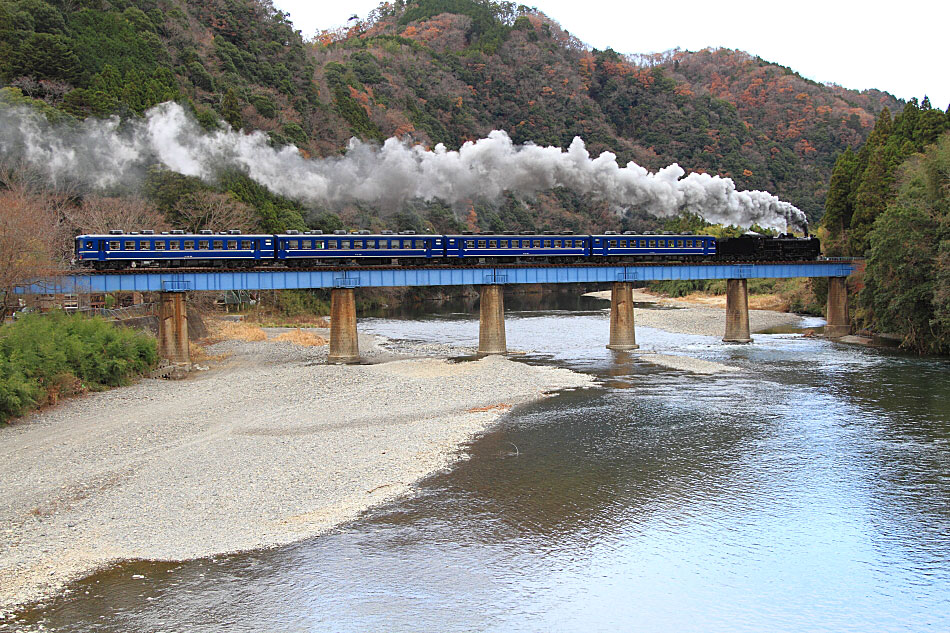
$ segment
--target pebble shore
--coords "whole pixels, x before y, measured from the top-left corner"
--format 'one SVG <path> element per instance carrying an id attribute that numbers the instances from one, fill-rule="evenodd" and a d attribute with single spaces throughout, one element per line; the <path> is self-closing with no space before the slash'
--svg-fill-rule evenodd
<path id="1" fill-rule="evenodd" d="M 289 343 L 228 341 L 207 348 L 210 354 L 227 356 L 208 372 L 196 372 L 183 381 L 145 379 L 131 386 L 75 399 L 0 429 L 0 476 L 5 490 L 0 502 L 0 623 L 19 605 L 43 599 L 62 590 L 67 583 L 117 561 L 131 559 L 177 560 L 279 545 L 317 535 L 354 518 L 368 508 L 409 493 L 416 481 L 445 467 L 460 456 L 460 447 L 491 426 L 511 406 L 541 398 L 550 391 L 591 386 L 593 378 L 564 369 L 533 366 L 498 357 L 456 363 L 443 358 L 461 353 L 456 347 L 395 342 L 377 347 L 373 337 L 361 335 L 361 352 L 370 365 L 326 366 L 327 347 L 303 347 Z"/>

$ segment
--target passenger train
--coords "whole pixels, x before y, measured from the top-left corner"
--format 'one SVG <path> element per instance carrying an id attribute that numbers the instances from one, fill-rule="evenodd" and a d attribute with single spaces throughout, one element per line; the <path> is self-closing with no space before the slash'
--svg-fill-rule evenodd
<path id="1" fill-rule="evenodd" d="M 798 238 L 790 234 L 774 237 L 752 233 L 736 238 L 717 238 L 705 235 L 681 234 L 620 233 L 608 231 L 598 235 L 578 235 L 568 232 L 439 235 L 384 231 L 380 233 L 335 231 L 332 235 L 318 231 L 289 231 L 283 234 L 244 234 L 235 230 L 214 233 L 209 230 L 190 235 L 180 231 L 156 232 L 144 230 L 139 232 L 112 231 L 107 235 L 79 235 L 75 241 L 75 260 L 77 265 L 101 269 L 117 269 L 151 267 L 225 267 L 232 268 L 274 265 L 297 267 L 366 264 L 399 264 L 516 263 L 533 262 L 572 263 L 588 261 L 594 263 L 661 261 L 769 261 L 814 260 L 820 255 L 819 239 L 809 236 Z"/>

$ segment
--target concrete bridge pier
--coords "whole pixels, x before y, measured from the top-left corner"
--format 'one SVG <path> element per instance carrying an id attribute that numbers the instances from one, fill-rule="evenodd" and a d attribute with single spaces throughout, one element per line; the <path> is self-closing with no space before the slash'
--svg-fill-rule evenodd
<path id="1" fill-rule="evenodd" d="M 358 336 L 357 331 L 355 301 L 355 294 L 353 288 L 334 288 L 331 292 L 331 318 L 328 363 L 335 364 L 346 364 L 359 362 Z"/>
<path id="2" fill-rule="evenodd" d="M 826 305 L 826 319 L 827 323 L 824 330 L 825 338 L 840 338 L 850 334 L 850 323 L 846 282 L 846 277 L 830 277 Z"/>
<path id="3" fill-rule="evenodd" d="M 750 334 L 747 279 L 727 279 L 726 321 L 725 334 L 722 340 L 723 342 L 740 343 L 748 343 L 753 341 Z"/>
<path id="4" fill-rule="evenodd" d="M 634 308 L 632 294 L 632 282 L 614 282 L 611 291 L 610 324 L 610 336 L 609 343 L 606 347 L 613 350 L 634 350 L 639 348 L 635 340 Z"/>
<path id="5" fill-rule="evenodd" d="M 160 297 L 158 315 L 158 343 L 160 356 L 174 363 L 190 363 L 190 357 L 186 303 L 184 293 L 178 292 L 161 292 Z"/>
<path id="6" fill-rule="evenodd" d="M 507 354 L 504 314 L 503 285 L 483 285 L 479 287 L 480 297 L 480 322 L 478 355 Z"/>

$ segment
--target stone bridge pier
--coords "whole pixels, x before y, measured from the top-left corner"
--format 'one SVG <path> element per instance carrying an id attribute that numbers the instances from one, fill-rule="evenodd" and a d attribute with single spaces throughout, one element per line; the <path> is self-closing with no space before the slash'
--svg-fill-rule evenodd
<path id="1" fill-rule="evenodd" d="M 478 355 L 507 354 L 504 312 L 503 285 L 483 285 L 479 287 L 480 299 L 480 318 Z"/>
<path id="2" fill-rule="evenodd" d="M 635 336 L 634 306 L 632 295 L 632 282 L 614 282 L 611 291 L 610 324 L 608 349 L 621 351 L 638 349 Z"/>
<path id="3" fill-rule="evenodd" d="M 331 292 L 331 318 L 328 363 L 335 364 L 351 364 L 359 361 L 359 353 L 354 288 L 334 288 Z"/>
<path id="4" fill-rule="evenodd" d="M 161 292 L 158 310 L 158 350 L 160 356 L 174 363 L 190 363 L 186 300 L 183 292 Z"/>
<path id="5" fill-rule="evenodd" d="M 826 307 L 826 324 L 824 334 L 827 338 L 840 338 L 850 334 L 850 321 L 846 281 L 846 277 L 830 277 L 828 291 Z"/>
<path id="6" fill-rule="evenodd" d="M 733 343 L 746 343 L 753 342 L 750 333 L 747 279 L 727 279 L 725 335 L 721 341 Z"/>

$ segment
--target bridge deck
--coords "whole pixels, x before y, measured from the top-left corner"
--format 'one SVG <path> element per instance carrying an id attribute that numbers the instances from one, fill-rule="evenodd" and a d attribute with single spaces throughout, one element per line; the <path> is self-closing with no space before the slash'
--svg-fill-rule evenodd
<path id="1" fill-rule="evenodd" d="M 422 286 L 555 283 L 756 278 L 843 277 L 853 272 L 855 265 L 850 261 L 824 260 L 809 262 L 749 263 L 702 263 L 599 265 L 543 265 L 529 266 L 509 265 L 462 267 L 363 267 L 303 270 L 285 269 L 230 271 L 201 270 L 159 271 L 85 272 L 50 278 L 19 289 L 20 293 L 39 294 L 134 291 L 209 291 Z"/>

